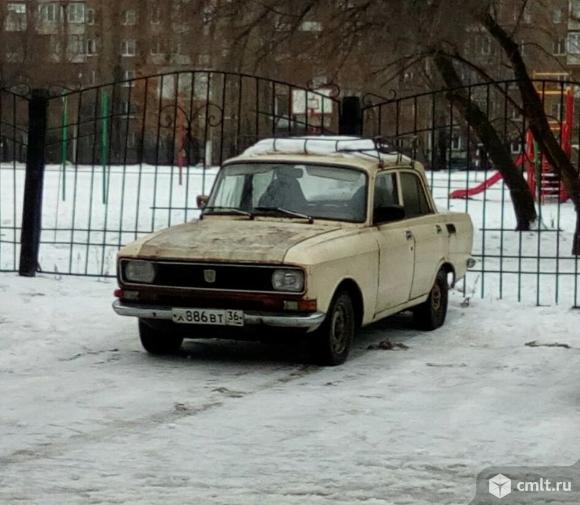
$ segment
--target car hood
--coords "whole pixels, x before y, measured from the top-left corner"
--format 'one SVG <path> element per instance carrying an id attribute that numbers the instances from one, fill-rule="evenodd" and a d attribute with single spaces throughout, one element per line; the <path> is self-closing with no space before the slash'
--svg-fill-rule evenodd
<path id="1" fill-rule="evenodd" d="M 306 240 L 341 229 L 338 225 L 326 224 L 310 224 L 285 220 L 286 221 L 221 219 L 207 219 L 192 222 L 166 229 L 126 247 L 120 255 L 148 257 L 153 259 L 160 258 L 194 260 L 204 261 L 259 262 L 282 263 L 289 249 Z"/>

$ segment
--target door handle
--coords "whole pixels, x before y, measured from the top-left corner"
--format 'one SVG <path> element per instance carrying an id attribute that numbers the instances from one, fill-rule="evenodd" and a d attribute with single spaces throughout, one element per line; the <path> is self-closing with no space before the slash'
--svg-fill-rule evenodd
<path id="1" fill-rule="evenodd" d="M 437 234 L 441 234 L 443 231 L 441 226 L 440 225 L 436 225 L 435 229 Z"/>
<path id="2" fill-rule="evenodd" d="M 414 237 L 413 233 L 409 230 L 407 230 L 405 236 L 406 234 L 406 239 L 409 240 L 413 240 L 414 238 Z"/>
<path id="3" fill-rule="evenodd" d="M 455 225 L 451 223 L 446 225 L 448 230 L 449 234 L 456 234 L 457 232 L 456 226 Z"/>

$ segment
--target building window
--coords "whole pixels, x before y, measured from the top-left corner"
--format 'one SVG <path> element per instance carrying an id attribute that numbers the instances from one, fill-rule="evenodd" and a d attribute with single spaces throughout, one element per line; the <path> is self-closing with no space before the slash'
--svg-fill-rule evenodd
<path id="1" fill-rule="evenodd" d="M 49 43 L 49 60 L 53 62 L 61 62 L 62 45 L 59 37 L 55 36 L 51 36 Z"/>
<path id="2" fill-rule="evenodd" d="M 570 32 L 568 35 L 568 43 L 567 52 L 570 54 L 580 54 L 580 32 Z"/>
<path id="3" fill-rule="evenodd" d="M 137 137 L 136 132 L 132 131 L 130 132 L 129 133 L 127 139 L 127 147 L 129 148 L 133 148 L 137 147 Z"/>
<path id="4" fill-rule="evenodd" d="M 579 21 L 580 19 L 580 0 L 572 0 L 571 5 L 572 3 L 571 10 L 571 15 L 574 21 Z"/>
<path id="5" fill-rule="evenodd" d="M 132 57 L 136 56 L 136 50 L 137 46 L 136 41 L 135 39 L 127 39 L 122 41 L 121 46 L 121 55 L 124 57 Z"/>
<path id="6" fill-rule="evenodd" d="M 86 23 L 89 25 L 94 25 L 96 20 L 96 14 L 95 9 L 91 8 L 90 8 L 86 10 Z"/>
<path id="7" fill-rule="evenodd" d="M 556 56 L 561 56 L 566 54 L 566 39 L 564 38 L 560 38 L 553 41 L 553 54 Z"/>
<path id="8" fill-rule="evenodd" d="M 7 12 L 5 22 L 5 30 L 14 32 L 15 31 L 25 31 L 27 27 L 27 18 L 26 3 L 7 3 Z"/>
<path id="9" fill-rule="evenodd" d="M 39 21 L 47 23 L 53 23 L 59 21 L 59 5 L 55 3 L 47 3 L 39 5 Z"/>
<path id="10" fill-rule="evenodd" d="M 151 55 L 156 56 L 162 55 L 163 54 L 163 50 L 161 41 L 158 37 L 152 41 L 150 52 L 151 50 Z"/>
<path id="11" fill-rule="evenodd" d="M 129 116 L 134 116 L 137 112 L 137 106 L 134 102 L 124 101 L 123 100 L 122 106 L 122 110 L 124 115 Z"/>
<path id="12" fill-rule="evenodd" d="M 301 24 L 300 29 L 301 31 L 314 32 L 321 32 L 322 30 L 322 25 L 320 22 L 316 21 L 305 21 Z"/>
<path id="13" fill-rule="evenodd" d="M 86 42 L 86 52 L 87 56 L 92 56 L 96 55 L 98 51 L 97 48 L 97 40 L 95 39 L 88 39 Z"/>
<path id="14" fill-rule="evenodd" d="M 201 66 L 206 66 L 210 65 L 211 59 L 209 54 L 200 54 L 198 57 L 198 64 Z"/>
<path id="15" fill-rule="evenodd" d="M 123 11 L 122 20 L 122 24 L 126 26 L 133 26 L 137 24 L 137 14 L 135 10 L 133 9 L 130 9 Z"/>
<path id="16" fill-rule="evenodd" d="M 159 24 L 161 19 L 160 7 L 156 6 L 157 7 L 153 7 L 150 11 L 150 20 L 151 24 Z"/>
<path id="17" fill-rule="evenodd" d="M 554 24 L 558 24 L 562 23 L 563 19 L 563 10 L 560 8 L 554 8 L 552 11 L 552 21 Z"/>
<path id="18" fill-rule="evenodd" d="M 480 40 L 480 46 L 481 54 L 487 56 L 491 55 L 492 53 L 492 43 L 490 38 L 488 37 L 482 37 Z"/>
<path id="19" fill-rule="evenodd" d="M 86 4 L 78 2 L 69 4 L 67 11 L 67 15 L 68 23 L 73 24 L 84 24 L 86 20 Z"/>
<path id="20" fill-rule="evenodd" d="M 202 12 L 202 22 L 204 25 L 208 25 L 212 23 L 215 17 L 217 10 L 217 8 L 213 5 L 210 4 L 205 6 Z"/>
<path id="21" fill-rule="evenodd" d="M 69 35 L 67 48 L 68 56 L 69 60 L 76 60 L 78 56 L 85 56 L 86 47 L 84 37 L 80 35 Z"/>
<path id="22" fill-rule="evenodd" d="M 184 54 L 183 51 L 183 47 L 181 42 L 177 41 L 173 43 L 173 54 L 177 56 L 180 56 Z"/>
<path id="23" fill-rule="evenodd" d="M 121 85 L 124 87 L 133 87 L 134 83 L 133 78 L 134 80 L 136 76 L 136 72 L 133 70 L 125 70 L 123 74 L 123 81 L 126 81 Z"/>

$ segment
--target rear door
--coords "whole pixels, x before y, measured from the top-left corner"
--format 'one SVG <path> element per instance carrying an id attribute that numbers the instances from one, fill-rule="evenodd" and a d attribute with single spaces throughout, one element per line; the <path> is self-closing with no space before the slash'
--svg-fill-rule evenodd
<path id="1" fill-rule="evenodd" d="M 394 308 L 408 302 L 413 280 L 414 260 L 414 238 L 405 221 L 397 222 L 375 222 L 375 233 L 379 248 L 379 273 L 375 314 Z M 380 205 L 401 205 L 396 172 L 384 172 L 377 176 L 375 185 L 374 208 Z"/>
<path id="2" fill-rule="evenodd" d="M 449 233 L 444 223 L 433 207 L 431 201 L 427 196 L 427 190 L 422 179 L 417 173 L 410 171 L 401 171 L 399 177 L 401 192 L 409 229 L 413 236 L 415 249 L 414 262 L 414 272 L 410 296 L 411 300 L 426 294 L 431 290 L 433 281 L 442 258 L 445 257 Z"/>

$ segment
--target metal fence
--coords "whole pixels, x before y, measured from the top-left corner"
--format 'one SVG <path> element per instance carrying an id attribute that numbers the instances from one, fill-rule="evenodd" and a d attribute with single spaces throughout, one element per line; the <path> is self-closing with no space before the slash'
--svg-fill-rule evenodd
<path id="1" fill-rule="evenodd" d="M 509 193 L 469 123 L 464 120 L 444 90 L 407 97 L 371 101 L 354 97 L 339 98 L 337 88 L 312 89 L 249 75 L 207 71 L 191 71 L 157 75 L 80 90 L 50 90 L 42 102 L 47 119 L 42 136 L 30 125 L 30 96 L 2 90 L 0 118 L 0 270 L 18 270 L 25 172 L 35 173 L 34 163 L 25 158 L 32 153 L 43 168 L 39 269 L 46 273 L 66 275 L 114 276 L 116 251 L 123 245 L 150 232 L 197 217 L 195 197 L 208 192 L 221 162 L 261 138 L 309 134 L 354 133 L 384 137 L 400 150 L 425 164 L 436 201 L 442 210 L 469 212 L 476 226 L 475 254 L 479 264 L 461 287 L 466 295 L 514 299 L 544 305 L 561 303 L 579 306 L 579 259 L 571 254 L 575 215 L 572 204 L 560 197 L 560 183 L 544 173 L 547 168 L 541 153 L 530 160 L 530 137 L 514 81 L 469 85 L 462 91 L 482 109 L 534 189 L 540 220 L 536 230 L 518 233 Z M 579 82 L 539 81 L 535 84 L 543 99 L 555 133 L 564 142 L 567 138 L 571 157 L 577 165 L 580 130 L 579 115 L 574 111 Z M 28 138 L 42 139 L 42 145 L 28 149 Z"/>
<path id="2" fill-rule="evenodd" d="M 120 246 L 155 230 L 189 220 L 197 215 L 196 196 L 207 193 L 221 162 L 264 137 L 327 133 L 338 130 L 339 104 L 333 89 L 319 91 L 249 75 L 204 71 L 188 71 L 145 77 L 77 91 L 66 91 L 49 99 L 46 154 L 48 163 L 45 180 L 43 222 L 39 262 L 43 272 L 103 276 L 113 275 L 115 255 Z"/>
<path id="3" fill-rule="evenodd" d="M 28 101 L 26 96 L 14 90 L 0 89 L 0 234 L 0 271 L 14 271 L 18 269 L 18 260 L 20 252 L 20 241 L 24 171 L 24 164 L 26 160 L 27 140 L 27 113 Z"/>
<path id="4" fill-rule="evenodd" d="M 539 220 L 534 231 L 518 232 L 509 191 L 495 170 L 483 146 L 475 134 L 473 125 L 464 119 L 449 96 L 448 90 L 363 104 L 363 122 L 365 135 L 389 137 L 406 153 L 425 164 L 437 204 L 443 210 L 469 212 L 476 227 L 474 250 L 479 265 L 467 276 L 463 289 L 468 296 L 478 295 L 489 298 L 507 298 L 544 305 L 563 303 L 579 306 L 579 260 L 571 254 L 576 217 L 572 203 L 564 196 L 561 182 L 534 143 L 524 116 L 516 80 L 470 85 L 459 90 L 483 112 L 500 136 L 504 145 L 509 148 L 516 166 L 524 175 L 535 197 Z M 542 99 L 553 130 L 577 168 L 580 127 L 580 114 L 575 110 L 580 83 L 560 81 L 541 80 L 534 83 Z"/>

